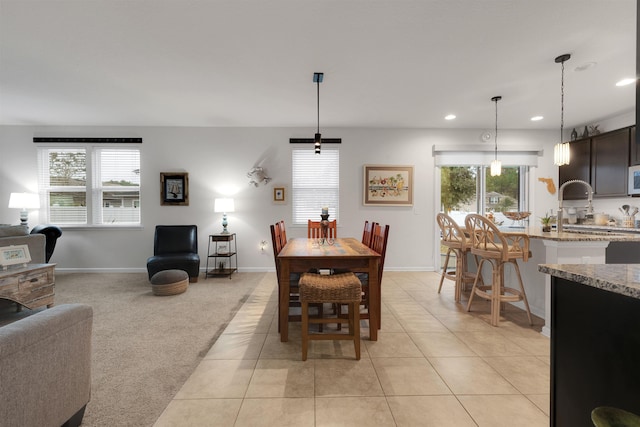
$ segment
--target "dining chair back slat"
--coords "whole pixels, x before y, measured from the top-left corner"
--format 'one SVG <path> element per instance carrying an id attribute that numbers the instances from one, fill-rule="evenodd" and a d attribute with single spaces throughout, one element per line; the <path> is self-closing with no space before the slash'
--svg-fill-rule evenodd
<path id="1" fill-rule="evenodd" d="M 362 239 L 362 243 L 370 248 L 371 246 L 373 234 L 373 228 L 376 223 L 374 222 L 370 222 L 365 220 Z"/>
<path id="2" fill-rule="evenodd" d="M 324 237 L 333 239 L 337 238 L 337 221 L 335 220 L 329 221 L 328 230 L 328 236 L 322 236 L 322 228 L 321 221 L 316 221 L 308 220 L 308 238 L 320 238 Z"/>

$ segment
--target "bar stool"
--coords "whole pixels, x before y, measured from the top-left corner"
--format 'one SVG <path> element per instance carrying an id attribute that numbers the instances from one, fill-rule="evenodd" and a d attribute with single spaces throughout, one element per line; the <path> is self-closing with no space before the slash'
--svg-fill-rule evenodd
<path id="1" fill-rule="evenodd" d="M 492 221 L 479 214 L 468 214 L 465 220 L 467 230 L 470 234 L 471 252 L 480 258 L 478 270 L 467 306 L 467 313 L 470 309 L 475 294 L 491 301 L 491 326 L 498 326 L 502 302 L 510 302 L 523 301 L 525 306 L 530 326 L 532 323 L 532 319 L 518 264 L 519 259 L 526 262 L 531 255 L 529 249 L 529 236 L 523 233 L 502 233 Z M 506 264 L 513 264 L 521 290 L 504 286 L 504 268 Z M 482 275 L 482 268 L 486 262 L 492 266 L 492 282 L 490 286 L 478 285 L 479 279 Z"/>
<path id="2" fill-rule="evenodd" d="M 475 281 L 475 274 L 468 272 L 467 263 L 467 255 L 470 251 L 470 244 L 462 228 L 448 215 L 444 213 L 437 213 L 437 222 L 441 231 L 442 245 L 447 247 L 447 251 L 445 261 L 442 270 L 438 291 L 440 293 L 445 278 L 454 281 L 455 285 L 454 296 L 456 302 L 460 302 L 463 286 L 468 283 L 471 284 Z M 447 271 L 449 260 L 452 253 L 456 256 L 456 266 L 454 271 Z M 477 257 L 473 257 L 476 258 L 476 265 L 478 264 Z"/>
<path id="3" fill-rule="evenodd" d="M 362 292 L 360 281 L 354 273 L 346 273 L 330 275 L 323 275 L 312 273 L 302 273 L 299 283 L 300 301 L 302 305 L 302 361 L 307 360 L 308 344 L 309 340 L 352 340 L 354 343 L 356 360 L 360 360 L 360 341 L 359 308 Z M 337 317 L 324 318 L 309 318 L 309 303 L 320 303 L 343 304 L 348 305 L 348 319 Z M 347 323 L 349 327 L 349 333 L 337 333 L 309 334 L 309 323 L 325 324 L 330 323 Z"/>

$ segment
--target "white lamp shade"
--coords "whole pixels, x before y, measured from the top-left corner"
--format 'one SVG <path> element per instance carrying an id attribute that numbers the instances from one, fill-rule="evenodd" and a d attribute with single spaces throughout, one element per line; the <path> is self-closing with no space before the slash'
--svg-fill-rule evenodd
<path id="1" fill-rule="evenodd" d="M 563 143 L 559 143 L 555 145 L 554 150 L 554 164 L 558 166 L 566 165 L 570 164 L 570 145 L 567 141 Z"/>
<path id="2" fill-rule="evenodd" d="M 30 209 L 40 209 L 39 195 L 34 193 L 10 193 L 9 208 Z"/>
<path id="3" fill-rule="evenodd" d="M 230 198 L 216 198 L 215 200 L 214 207 L 214 211 L 217 212 L 221 212 L 225 213 L 230 212 L 234 212 L 235 208 L 234 207 L 234 200 Z"/>
<path id="4" fill-rule="evenodd" d="M 490 175 L 493 176 L 500 176 L 501 174 L 501 161 L 496 159 L 491 162 L 490 169 Z"/>

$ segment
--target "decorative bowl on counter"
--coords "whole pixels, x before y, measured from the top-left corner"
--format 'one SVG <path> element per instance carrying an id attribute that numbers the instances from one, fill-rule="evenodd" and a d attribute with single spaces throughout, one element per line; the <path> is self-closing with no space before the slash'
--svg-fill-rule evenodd
<path id="1" fill-rule="evenodd" d="M 502 212 L 504 216 L 514 221 L 519 221 L 523 220 L 527 218 L 531 215 L 531 212 L 516 212 L 511 211 L 507 212 Z"/>

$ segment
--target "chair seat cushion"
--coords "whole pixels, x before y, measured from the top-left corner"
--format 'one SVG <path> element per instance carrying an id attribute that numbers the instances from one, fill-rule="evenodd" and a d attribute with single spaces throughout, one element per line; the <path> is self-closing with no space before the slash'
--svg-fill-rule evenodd
<path id="1" fill-rule="evenodd" d="M 152 291 L 154 295 L 163 296 L 174 295 L 182 293 L 186 291 L 189 283 L 189 276 L 184 270 L 171 269 L 173 270 L 164 270 L 154 274 L 151 280 Z"/>
<path id="2" fill-rule="evenodd" d="M 361 301 L 362 290 L 360 280 L 356 277 L 354 273 L 347 273 L 332 275 L 324 275 L 309 273 L 303 273 L 299 282 L 300 292 L 300 300 L 310 302 L 357 302 Z"/>

